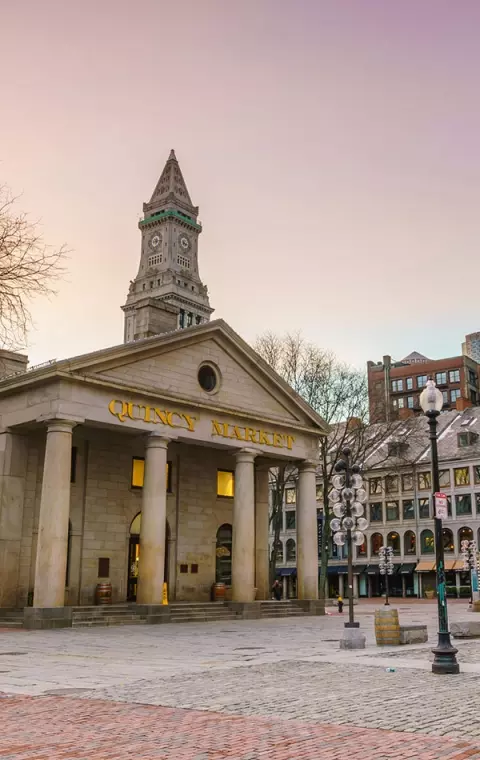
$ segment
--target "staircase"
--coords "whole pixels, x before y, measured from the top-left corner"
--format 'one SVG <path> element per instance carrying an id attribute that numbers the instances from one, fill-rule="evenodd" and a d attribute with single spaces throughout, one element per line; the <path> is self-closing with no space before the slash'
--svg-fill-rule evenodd
<path id="1" fill-rule="evenodd" d="M 264 601 L 260 602 L 260 619 L 273 618 L 300 617 L 305 617 L 309 613 L 300 606 L 296 604 L 294 600 L 286 600 L 284 601 Z"/>
<path id="2" fill-rule="evenodd" d="M 23 609 L 9 608 L 0 608 L 0 629 L 12 628 L 13 629 L 19 629 L 23 628 Z"/>
<path id="3" fill-rule="evenodd" d="M 140 614 L 135 605 L 123 604 L 115 605 L 88 606 L 80 607 L 74 607 L 72 611 L 72 628 L 84 628 L 112 626 L 145 624 L 148 621 L 146 615 Z"/>
<path id="4" fill-rule="evenodd" d="M 170 622 L 174 623 L 187 622 L 209 622 L 231 620 L 239 619 L 236 612 L 232 610 L 223 602 L 192 602 L 190 603 L 172 603 L 169 605 L 170 609 Z"/>

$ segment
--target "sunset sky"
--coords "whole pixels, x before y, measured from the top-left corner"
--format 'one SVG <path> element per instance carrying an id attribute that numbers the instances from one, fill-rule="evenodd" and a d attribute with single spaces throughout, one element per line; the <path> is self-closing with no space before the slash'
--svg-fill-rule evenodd
<path id="1" fill-rule="evenodd" d="M 434 358 L 460 353 L 464 333 L 480 329 L 480 89 L 480 2 L 476 0 L 232 0 L 81 0 L 16 0 L 0 9 L 2 86 L 0 129 L 0 180 L 22 195 L 17 205 L 41 220 L 46 241 L 71 248 L 67 277 L 54 300 L 34 302 L 35 329 L 28 336 L 31 363 L 78 354 L 123 342 L 123 312 L 129 282 L 136 274 L 140 252 L 139 216 L 173 147 L 194 203 L 199 205 L 204 230 L 200 240 L 200 272 L 216 312 L 248 341 L 264 330 L 295 330 L 359 367 L 388 353 L 398 360 L 414 349 Z"/>

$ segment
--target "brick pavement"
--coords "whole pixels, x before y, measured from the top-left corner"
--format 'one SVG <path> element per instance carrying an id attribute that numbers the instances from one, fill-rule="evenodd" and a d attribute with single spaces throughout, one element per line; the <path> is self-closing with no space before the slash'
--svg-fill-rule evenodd
<path id="1" fill-rule="evenodd" d="M 85 701 L 66 697 L 11 697 L 0 700 L 2 727 L 0 738 L 0 757 L 10 760 L 123 760 L 129 758 L 141 760 L 223 760 L 230 758 L 237 760 L 358 760 L 385 760 L 391 757 L 401 760 L 480 760 L 480 744 L 469 741 L 454 741 L 443 738 L 361 728 L 282 720 L 278 718 L 239 717 L 200 711 L 116 703 L 96 700 Z"/>

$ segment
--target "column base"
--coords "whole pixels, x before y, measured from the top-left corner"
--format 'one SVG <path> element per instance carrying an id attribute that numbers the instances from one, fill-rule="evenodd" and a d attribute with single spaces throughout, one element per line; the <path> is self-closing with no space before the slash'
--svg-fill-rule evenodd
<path id="1" fill-rule="evenodd" d="M 24 629 L 33 630 L 67 628 L 72 627 L 72 607 L 60 607 L 48 608 L 26 607 L 24 610 Z"/>
<path id="2" fill-rule="evenodd" d="M 432 651 L 434 655 L 434 661 L 432 665 L 432 673 L 439 674 L 458 674 L 460 671 L 459 665 L 456 659 L 457 649 L 451 645 L 449 633 L 439 633 L 438 644 Z"/>
<path id="3" fill-rule="evenodd" d="M 365 648 L 366 638 L 365 634 L 361 633 L 358 628 L 345 627 L 339 643 L 341 649 L 346 650 L 363 649 Z"/>

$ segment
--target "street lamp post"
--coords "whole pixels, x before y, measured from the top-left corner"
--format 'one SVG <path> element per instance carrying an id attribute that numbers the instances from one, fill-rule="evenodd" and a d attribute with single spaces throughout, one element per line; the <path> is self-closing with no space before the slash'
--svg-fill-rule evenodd
<path id="1" fill-rule="evenodd" d="M 360 465 L 350 465 L 350 448 L 346 447 L 341 451 L 343 459 L 339 460 L 335 467 L 336 474 L 333 479 L 333 489 L 329 494 L 329 499 L 333 504 L 333 512 L 335 516 L 330 523 L 334 543 L 339 546 L 347 545 L 348 580 L 349 594 L 349 621 L 344 624 L 345 628 L 359 628 L 359 623 L 354 622 L 353 573 L 353 546 L 361 546 L 365 540 L 364 530 L 368 527 L 368 522 L 364 516 L 364 505 L 367 499 L 367 495 L 363 485 L 363 480 L 360 474 Z"/>
<path id="2" fill-rule="evenodd" d="M 443 394 L 437 389 L 434 380 L 429 379 L 425 388 L 420 395 L 420 406 L 429 420 L 432 469 L 433 498 L 435 532 L 436 568 L 437 602 L 438 606 L 438 644 L 432 651 L 434 655 L 434 661 L 432 665 L 432 672 L 438 674 L 459 674 L 459 665 L 456 659 L 457 649 L 452 646 L 448 626 L 443 537 L 442 526 L 442 519 L 437 517 L 436 500 L 435 495 L 440 492 L 437 440 L 437 419 L 443 406 Z"/>
<path id="3" fill-rule="evenodd" d="M 380 574 L 385 575 L 386 593 L 386 597 L 385 606 L 389 606 L 389 590 L 388 577 L 393 574 L 394 565 L 393 564 L 393 547 L 386 547 L 382 546 L 379 550 L 379 560 L 380 558 L 379 566 Z"/>

